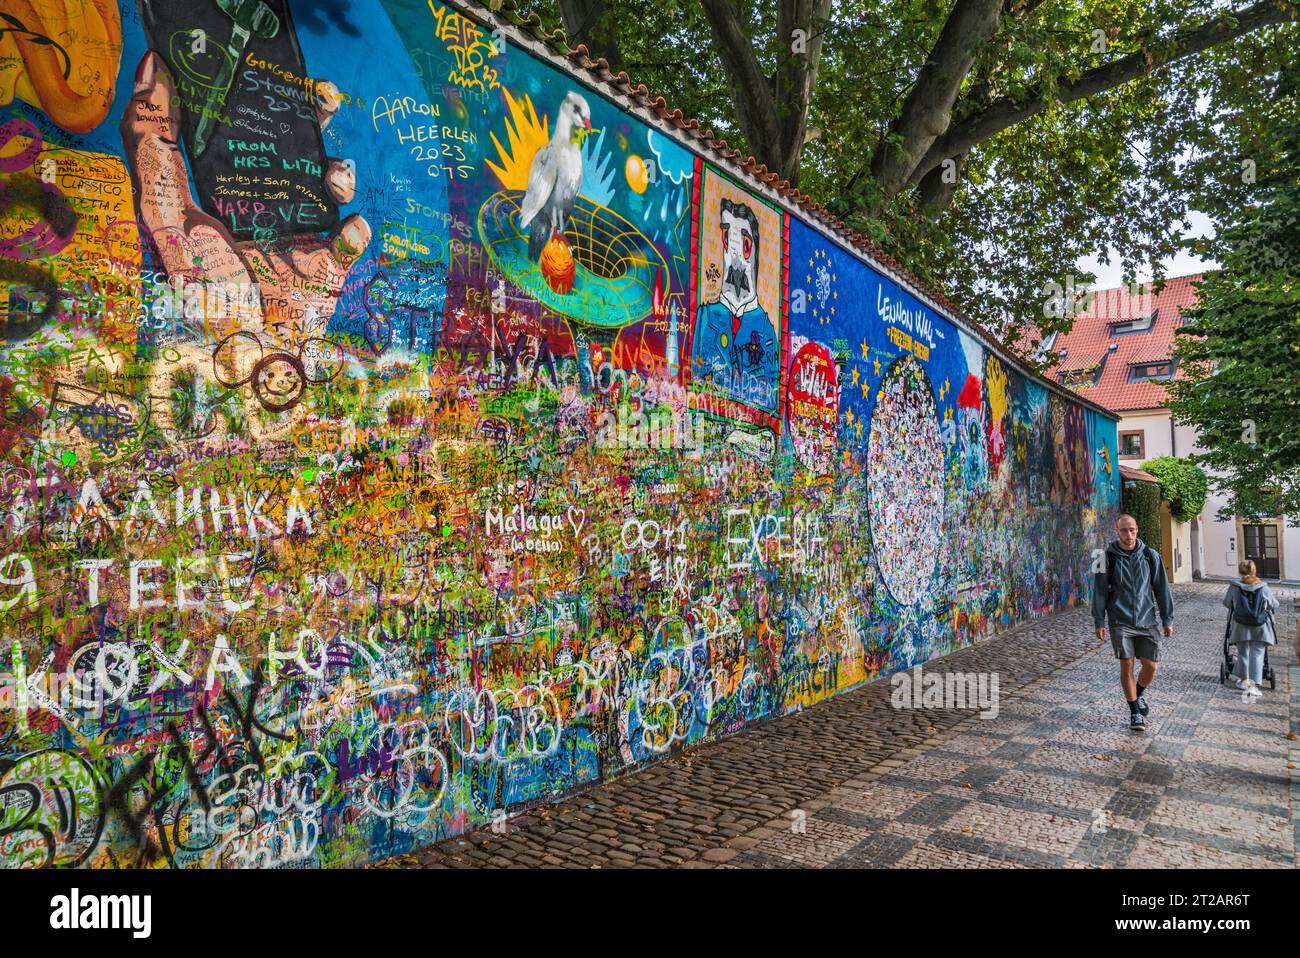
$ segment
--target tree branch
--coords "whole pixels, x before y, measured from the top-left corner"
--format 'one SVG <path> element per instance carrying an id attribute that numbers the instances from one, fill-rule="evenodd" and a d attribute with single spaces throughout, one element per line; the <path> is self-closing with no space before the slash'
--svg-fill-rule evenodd
<path id="1" fill-rule="evenodd" d="M 605 58 L 614 72 L 622 71 L 624 63 L 616 26 L 604 0 L 557 0 L 566 33 L 572 44 L 585 44 L 591 56 Z"/>
<path id="2" fill-rule="evenodd" d="M 925 64 L 922 68 L 889 132 L 878 146 L 872 159 L 872 172 L 884 196 L 892 196 L 901 189 L 931 146 L 947 130 L 960 88 L 970 70 L 980 46 L 996 32 L 1001 16 L 1003 0 L 957 0 Z"/>
<path id="3" fill-rule="evenodd" d="M 752 149 L 774 148 L 779 142 L 779 131 L 775 122 L 777 112 L 772 90 L 759 62 L 750 39 L 739 21 L 735 9 L 729 0 L 700 0 L 718 48 L 736 108 L 738 123 Z"/>
<path id="4" fill-rule="evenodd" d="M 956 123 L 942 136 L 935 140 L 900 188 L 914 186 L 945 159 L 966 153 L 978 144 L 1057 103 L 1066 103 L 1100 94 L 1148 74 L 1157 69 L 1268 26 L 1300 19 L 1300 6 L 1292 0 L 1261 0 L 1253 6 L 1240 12 L 1230 12 L 1198 27 L 1179 31 L 1163 49 L 1144 49 L 1083 73 L 1076 81 L 1060 80 L 1054 98 L 1038 92 L 1022 100 L 1004 96 L 984 109 Z"/>
<path id="5" fill-rule="evenodd" d="M 790 45 L 791 53 L 781 58 L 777 68 L 775 90 L 776 122 L 779 132 L 775 162 L 768 161 L 769 168 L 774 169 L 794 186 L 798 185 L 801 152 L 806 138 L 809 112 L 819 70 L 826 25 L 832 6 L 832 0 L 781 0 L 778 11 L 778 43 Z M 795 50 L 795 30 L 802 30 L 802 49 Z"/>
<path id="6" fill-rule="evenodd" d="M 918 193 L 922 210 L 933 219 L 946 210 L 955 197 L 958 183 L 964 170 L 967 153 L 953 158 L 955 165 L 950 176 L 945 178 L 943 164 L 938 165 L 921 179 L 918 186 Z"/>

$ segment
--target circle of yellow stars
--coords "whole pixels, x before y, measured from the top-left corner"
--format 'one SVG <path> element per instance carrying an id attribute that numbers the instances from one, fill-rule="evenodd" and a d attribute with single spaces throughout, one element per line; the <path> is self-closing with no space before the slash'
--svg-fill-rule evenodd
<path id="1" fill-rule="evenodd" d="M 819 260 L 829 263 L 830 258 L 826 250 L 818 247 L 810 257 L 807 264 L 806 282 L 809 287 L 810 298 L 816 303 L 813 294 L 815 290 L 813 275 Z M 812 314 L 822 325 L 829 324 L 836 311 L 836 307 L 831 305 L 828 312 L 819 313 L 816 304 L 812 309 Z M 837 273 L 831 271 L 832 288 L 831 293 L 831 300 L 835 302 L 838 298 L 838 290 L 833 288 L 833 284 L 837 282 Z"/>
<path id="2" fill-rule="evenodd" d="M 876 378 L 880 377 L 882 365 L 879 355 L 873 359 L 870 355 L 870 347 L 864 338 L 859 345 L 861 360 L 870 363 Z M 868 399 L 870 394 L 870 383 L 862 378 L 861 368 L 855 362 L 851 371 L 852 384 L 861 390 L 863 399 Z M 862 417 L 856 417 L 851 408 L 845 410 L 846 422 L 854 429 L 856 437 L 861 438 L 864 426 Z M 951 390 L 951 380 L 946 377 L 938 392 L 938 398 L 941 402 Z M 950 407 L 945 410 L 944 420 L 952 419 L 953 411 Z M 847 449 L 844 460 L 846 465 L 851 461 Z"/>

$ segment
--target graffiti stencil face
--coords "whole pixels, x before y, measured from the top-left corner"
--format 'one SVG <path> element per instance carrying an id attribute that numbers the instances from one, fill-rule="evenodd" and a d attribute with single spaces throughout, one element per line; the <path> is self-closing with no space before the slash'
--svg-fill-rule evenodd
<path id="1" fill-rule="evenodd" d="M 759 258 L 759 242 L 757 217 L 748 205 L 734 203 L 723 197 L 721 208 L 721 225 L 725 246 L 723 282 L 721 300 L 734 313 L 743 313 L 748 303 L 755 299 L 757 293 L 756 286 L 757 266 Z"/>
<path id="2" fill-rule="evenodd" d="M 691 378 L 694 388 L 722 399 L 717 411 L 724 417 L 748 424 L 773 425 L 780 398 L 780 360 L 783 347 L 781 294 L 779 244 L 781 215 L 710 169 L 705 172 L 706 195 L 698 224 L 700 232 L 700 296 L 691 337 Z"/>

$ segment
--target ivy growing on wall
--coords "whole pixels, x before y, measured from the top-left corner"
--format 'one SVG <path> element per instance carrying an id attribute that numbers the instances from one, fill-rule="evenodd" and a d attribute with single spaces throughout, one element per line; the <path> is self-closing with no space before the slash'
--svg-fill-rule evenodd
<path id="1" fill-rule="evenodd" d="M 1147 544 L 1158 549 L 1161 541 L 1160 506 L 1161 497 L 1160 486 L 1155 483 L 1143 481 L 1126 481 L 1123 486 L 1122 495 L 1122 511 L 1135 517 L 1139 528 L 1139 537 Z"/>
<path id="2" fill-rule="evenodd" d="M 1190 459 L 1168 456 L 1164 456 L 1147 461 L 1142 468 L 1159 480 L 1160 491 L 1163 499 L 1169 503 L 1171 515 L 1180 522 L 1189 521 L 1199 515 L 1205 504 L 1208 492 L 1208 475 Z"/>

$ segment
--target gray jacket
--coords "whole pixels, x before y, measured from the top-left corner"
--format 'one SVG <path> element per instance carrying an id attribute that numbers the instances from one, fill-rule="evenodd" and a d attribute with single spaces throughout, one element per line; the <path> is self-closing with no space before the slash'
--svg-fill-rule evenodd
<path id="1" fill-rule="evenodd" d="M 1094 573 L 1092 610 L 1095 626 L 1099 629 L 1107 619 L 1112 627 L 1117 624 L 1146 628 L 1157 625 L 1157 609 L 1165 627 L 1172 625 L 1174 608 L 1173 596 L 1162 560 L 1158 552 L 1138 539 L 1134 551 L 1123 550 L 1117 541 L 1112 541 L 1105 551 L 1101 571 Z"/>
<path id="2" fill-rule="evenodd" d="M 1228 642 L 1242 642 L 1259 641 L 1270 645 L 1275 644 L 1276 639 L 1271 617 L 1268 624 L 1257 626 L 1244 625 L 1230 618 L 1237 591 L 1249 591 L 1262 590 L 1264 601 L 1271 610 L 1277 610 L 1280 601 L 1271 593 L 1266 583 L 1247 584 L 1238 580 L 1229 585 L 1227 593 L 1221 603 L 1229 609 L 1229 620 L 1232 624 Z"/>

